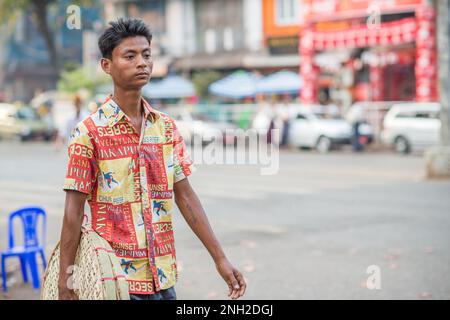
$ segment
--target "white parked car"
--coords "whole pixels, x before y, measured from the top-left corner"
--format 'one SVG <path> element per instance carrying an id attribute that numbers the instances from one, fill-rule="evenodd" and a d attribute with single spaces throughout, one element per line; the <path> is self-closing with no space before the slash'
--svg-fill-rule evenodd
<path id="1" fill-rule="evenodd" d="M 352 128 L 344 119 L 338 118 L 327 118 L 324 114 L 303 110 L 296 113 L 290 122 L 290 128 L 288 134 L 288 141 L 292 146 L 315 148 L 321 153 L 325 153 L 331 150 L 334 146 L 346 144 L 350 143 L 352 132 Z"/>
<path id="2" fill-rule="evenodd" d="M 334 147 L 347 144 L 350 144 L 352 135 L 352 127 L 347 121 L 339 117 L 331 117 L 325 114 L 306 110 L 302 110 L 295 113 L 291 120 L 291 124 L 289 129 L 288 138 L 289 144 L 300 147 L 316 148 L 319 152 L 324 153 L 328 152 Z M 359 132 L 360 136 L 365 138 L 366 143 L 371 143 L 373 139 L 373 127 L 366 123 L 362 123 L 359 127 Z"/>
<path id="3" fill-rule="evenodd" d="M 383 129 L 381 133 L 381 138 L 383 142 L 394 147 L 397 152 L 404 154 L 415 151 L 421 151 L 425 148 L 438 145 L 440 140 L 440 131 L 441 123 L 439 117 L 440 103 L 418 103 L 412 102 L 393 105 L 386 115 L 383 122 Z"/>
<path id="4" fill-rule="evenodd" d="M 268 108 L 260 110 L 253 119 L 252 128 L 264 133 L 269 129 L 271 111 L 273 115 L 278 113 L 282 113 L 289 118 L 289 127 L 287 135 L 288 140 L 288 144 L 297 147 L 316 148 L 319 152 L 324 153 L 328 152 L 334 147 L 351 143 L 352 127 L 347 121 L 343 119 L 335 112 L 327 112 L 326 107 L 315 105 L 308 106 L 304 105 L 292 105 L 282 112 L 281 109 L 276 110 Z M 364 122 L 359 126 L 360 139 L 364 139 L 364 144 L 370 144 L 373 140 L 373 129 L 371 125 Z M 277 125 L 278 128 L 280 124 L 279 118 Z"/>
<path id="5" fill-rule="evenodd" d="M 39 138 L 43 138 L 47 141 L 50 141 L 55 135 L 55 129 L 52 123 L 46 119 L 41 118 L 35 110 L 28 106 L 17 107 L 16 105 L 4 103 L 0 103 L 0 140 L 4 138 L 11 139 L 18 138 L 23 141 Z"/>

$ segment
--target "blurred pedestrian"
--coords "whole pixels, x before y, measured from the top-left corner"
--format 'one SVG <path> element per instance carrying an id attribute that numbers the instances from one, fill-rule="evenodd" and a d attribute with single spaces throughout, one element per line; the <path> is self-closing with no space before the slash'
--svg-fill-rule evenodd
<path id="1" fill-rule="evenodd" d="M 280 145 L 283 149 L 284 148 L 288 147 L 288 137 L 290 126 L 290 119 L 291 99 L 289 94 L 285 94 L 283 97 L 283 104 L 279 106 L 279 108 L 278 112 L 281 123 L 281 141 Z"/>
<path id="2" fill-rule="evenodd" d="M 268 110 L 267 111 L 267 115 L 269 119 L 269 128 L 268 126 L 266 137 L 267 135 L 267 143 L 270 144 L 273 142 L 273 130 L 282 128 L 281 127 L 280 120 L 279 108 L 276 102 L 276 98 L 273 94 Z"/>
<path id="3" fill-rule="evenodd" d="M 77 94 L 74 99 L 73 104 L 74 102 L 74 109 L 75 113 L 73 117 L 67 121 L 66 130 L 64 138 L 65 138 L 65 142 L 67 142 L 71 136 L 72 130 L 76 127 L 78 123 L 85 119 L 89 114 L 89 113 L 86 109 L 82 107 L 82 101 L 81 97 Z"/>
<path id="4" fill-rule="evenodd" d="M 358 107 L 355 107 L 350 110 L 347 115 L 346 120 L 351 124 L 352 128 L 351 142 L 353 151 L 358 152 L 363 151 L 364 146 L 361 144 L 360 139 L 360 132 L 359 130 L 360 126 L 363 122 L 364 121 L 362 108 Z"/>
<path id="5" fill-rule="evenodd" d="M 79 94 L 76 94 L 73 100 L 74 109 L 74 113 L 73 117 L 68 120 L 66 124 L 65 128 L 61 128 L 58 131 L 57 136 L 55 140 L 55 147 L 58 152 L 62 147 L 69 139 L 72 131 L 76 126 L 80 122 L 87 117 L 89 113 L 86 109 L 82 108 L 82 100 Z"/>
<path id="6" fill-rule="evenodd" d="M 270 119 L 268 115 L 269 113 L 268 111 L 270 107 L 269 106 L 265 99 L 263 95 L 258 95 L 257 104 L 257 109 L 255 113 L 252 115 L 251 121 L 250 119 L 251 124 L 251 128 L 257 130 L 259 134 L 266 134 L 270 123 Z"/>

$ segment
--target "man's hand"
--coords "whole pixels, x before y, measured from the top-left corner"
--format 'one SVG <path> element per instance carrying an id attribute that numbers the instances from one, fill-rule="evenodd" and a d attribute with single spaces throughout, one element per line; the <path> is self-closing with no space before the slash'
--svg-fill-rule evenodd
<path id="1" fill-rule="evenodd" d="M 59 284 L 58 287 L 58 292 L 59 300 L 79 300 L 78 296 L 75 294 L 74 290 L 69 289 L 66 284 Z"/>
<path id="2" fill-rule="evenodd" d="M 246 288 L 246 283 L 241 273 L 235 268 L 231 264 L 225 257 L 216 263 L 216 267 L 219 273 L 228 285 L 229 289 L 228 297 L 231 297 L 231 299 L 237 299 L 243 296 L 245 292 Z"/>
<path id="3" fill-rule="evenodd" d="M 67 273 L 68 268 L 74 264 L 76 254 L 81 235 L 81 228 L 84 212 L 84 207 L 87 195 L 77 191 L 67 190 L 66 192 L 65 211 L 61 233 L 60 250 L 60 271 L 58 284 L 59 294 L 59 299 L 70 300 L 78 300 L 78 298 L 73 291 L 67 287 L 67 281 L 69 277 Z"/>

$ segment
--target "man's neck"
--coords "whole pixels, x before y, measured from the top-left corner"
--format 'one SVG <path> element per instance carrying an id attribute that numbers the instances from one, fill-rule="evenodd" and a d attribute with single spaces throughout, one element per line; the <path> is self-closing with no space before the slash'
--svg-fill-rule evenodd
<path id="1" fill-rule="evenodd" d="M 142 113 L 141 98 L 141 90 L 132 91 L 128 90 L 126 91 L 120 88 L 114 87 L 114 93 L 112 99 L 119 105 L 121 109 L 128 117 L 133 118 L 140 118 Z"/>

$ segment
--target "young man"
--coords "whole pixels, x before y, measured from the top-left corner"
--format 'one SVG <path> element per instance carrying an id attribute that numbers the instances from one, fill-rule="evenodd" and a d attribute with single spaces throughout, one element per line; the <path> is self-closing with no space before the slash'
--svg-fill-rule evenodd
<path id="1" fill-rule="evenodd" d="M 242 275 L 227 259 L 211 228 L 200 201 L 191 187 L 187 178 L 194 169 L 186 150 L 186 146 L 171 117 L 152 108 L 141 96 L 141 88 L 149 82 L 153 65 L 150 46 L 152 37 L 148 27 L 138 19 L 120 19 L 110 23 L 110 27 L 99 37 L 99 47 L 103 57 L 101 61 L 102 68 L 114 81 L 114 94 L 94 113 L 78 124 L 72 134 L 69 149 L 69 164 L 64 186 L 66 193 L 65 212 L 61 235 L 59 294 L 60 299 L 77 299 L 76 295 L 67 286 L 68 275 L 67 268 L 73 264 L 80 237 L 85 201 L 89 202 L 92 217 L 92 228 L 110 243 L 120 261 L 129 285 L 131 299 L 176 299 L 174 285 L 177 279 L 177 269 L 172 227 L 173 198 L 188 224 L 210 253 L 220 274 L 228 285 L 228 296 L 235 300 L 245 293 L 246 284 Z"/>

